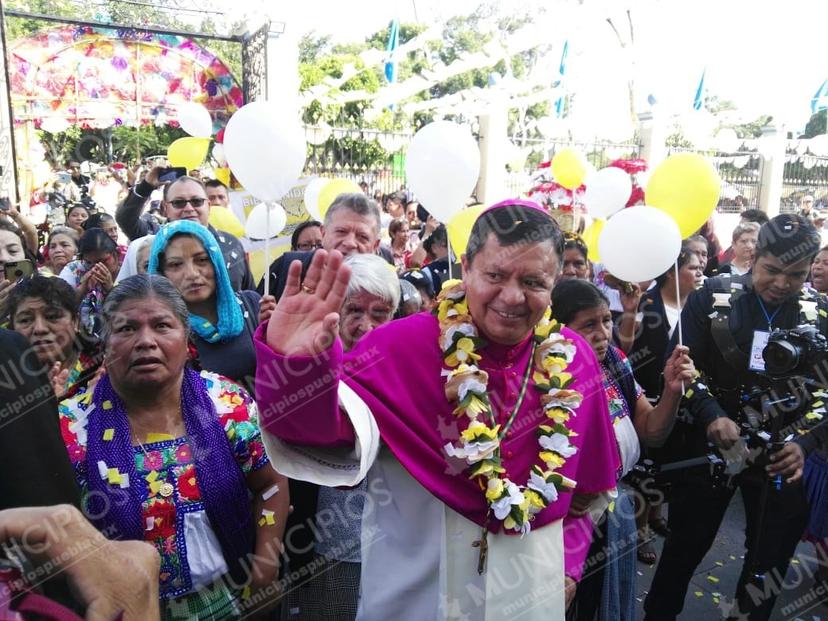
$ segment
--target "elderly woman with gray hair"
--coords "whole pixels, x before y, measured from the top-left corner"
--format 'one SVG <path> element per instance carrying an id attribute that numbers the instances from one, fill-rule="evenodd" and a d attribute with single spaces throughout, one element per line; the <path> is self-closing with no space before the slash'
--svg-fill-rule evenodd
<path id="1" fill-rule="evenodd" d="M 240 386 L 214 373 L 187 369 L 188 309 L 177 289 L 163 276 L 138 274 L 117 285 L 106 298 L 103 308 L 104 365 L 107 371 L 93 389 L 60 402 L 59 412 L 62 434 L 93 524 L 109 538 L 146 541 L 155 545 L 161 558 L 160 583 L 162 618 L 228 619 L 240 617 L 244 606 L 242 595 L 245 586 L 265 587 L 275 581 L 289 500 L 286 480 L 270 467 L 261 442 L 256 404 Z"/>
<path id="2" fill-rule="evenodd" d="M 294 511 L 289 520 L 289 532 L 292 525 L 316 522 L 316 528 L 298 528 L 291 532 L 291 547 L 297 550 L 314 548 L 311 553 L 297 554 L 289 550 L 289 566 L 291 576 L 303 566 L 313 567 L 312 578 L 297 588 L 288 589 L 286 606 L 291 612 L 289 618 L 306 620 L 331 619 L 351 620 L 356 617 L 360 586 L 361 524 L 365 493 L 365 482 L 351 490 L 336 489 L 290 479 L 290 488 Z M 340 310 L 340 335 L 344 349 L 350 350 L 364 335 L 390 321 L 394 316 L 400 301 L 400 285 L 394 268 L 378 255 L 356 254 L 346 258 L 345 262 L 352 270 L 345 299 Z M 315 546 L 311 535 L 309 529 L 317 533 Z"/>

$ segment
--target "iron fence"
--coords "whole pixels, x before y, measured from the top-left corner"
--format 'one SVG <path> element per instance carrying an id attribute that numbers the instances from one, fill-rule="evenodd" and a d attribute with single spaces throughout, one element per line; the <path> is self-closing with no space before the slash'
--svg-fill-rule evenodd
<path id="1" fill-rule="evenodd" d="M 712 163 L 722 180 L 722 188 L 717 208 L 718 213 L 739 213 L 746 209 L 759 207 L 759 200 L 762 186 L 761 181 L 764 162 L 762 155 L 757 152 L 740 151 L 736 152 L 704 151 L 675 147 L 668 147 L 668 154 L 683 152 L 694 152 L 699 153 Z"/>
<path id="2" fill-rule="evenodd" d="M 308 156 L 305 167 L 305 174 L 326 177 L 336 177 L 350 179 L 358 183 L 363 181 L 368 184 L 370 193 L 380 192 L 386 194 L 397 191 L 405 187 L 405 151 L 414 134 L 402 132 L 388 132 L 376 130 L 321 127 L 305 127 L 308 144 Z"/>
<path id="3" fill-rule="evenodd" d="M 808 194 L 815 198 L 815 206 L 820 209 L 828 209 L 828 157 L 822 157 L 808 154 L 804 155 L 788 153 L 784 167 L 782 194 L 780 208 L 781 213 L 793 213 L 798 211 L 801 199 Z"/>

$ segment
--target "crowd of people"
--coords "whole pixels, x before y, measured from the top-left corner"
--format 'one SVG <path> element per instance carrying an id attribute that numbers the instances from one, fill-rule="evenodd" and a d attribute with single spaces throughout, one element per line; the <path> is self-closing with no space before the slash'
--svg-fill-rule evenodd
<path id="1" fill-rule="evenodd" d="M 650 282 L 622 282 L 591 257 L 588 245 L 575 233 L 563 232 L 546 207 L 516 198 L 483 209 L 461 257 L 451 252 L 446 229 L 408 192 L 339 194 L 320 220 L 296 225 L 286 251 L 255 282 L 241 240 L 209 224 L 210 207 L 229 205 L 229 189 L 220 181 L 186 175 L 164 184 L 157 166 L 142 173 L 101 169 L 93 181 L 72 164 L 65 187 L 67 202 L 39 228 L 15 205 L 0 215 L 0 338 L 5 375 L 0 412 L 0 539 L 12 540 L 29 524 L 40 524 L 53 540 L 48 555 L 4 547 L 7 562 L 24 576 L 32 565 L 67 566 L 41 585 L 46 596 L 82 613 L 96 608 L 126 619 L 363 619 L 506 618 L 634 620 L 637 562 L 658 566 L 644 606 L 647 620 L 677 619 L 693 573 L 711 546 L 736 489 L 746 505 L 746 556 L 731 615 L 769 620 L 796 544 L 811 539 L 828 567 L 828 462 L 823 428 L 808 426 L 824 412 L 812 382 L 796 384 L 797 405 L 777 413 L 765 403 L 790 379 L 817 376 L 809 366 L 823 361 L 816 333 L 828 337 L 828 251 L 807 214 L 776 216 L 746 209 L 725 250 L 710 223 L 683 242 L 676 265 Z M 780 372 L 761 354 L 779 331 L 800 328 L 781 349 L 800 356 Z M 76 540 L 96 550 L 76 566 L 63 549 Z M 57 515 L 69 541 L 55 540 Z M 655 534 L 666 537 L 660 556 L 653 545 Z"/>

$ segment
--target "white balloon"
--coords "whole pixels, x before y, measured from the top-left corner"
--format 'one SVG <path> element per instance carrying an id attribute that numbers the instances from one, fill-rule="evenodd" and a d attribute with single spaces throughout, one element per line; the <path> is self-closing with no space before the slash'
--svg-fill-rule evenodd
<path id="1" fill-rule="evenodd" d="M 252 209 L 247 218 L 245 225 L 245 233 L 248 238 L 259 240 L 273 238 L 277 236 L 285 227 L 287 220 L 287 215 L 283 207 L 277 203 L 260 203 Z"/>
<path id="2" fill-rule="evenodd" d="M 191 136 L 199 138 L 210 138 L 213 133 L 213 124 L 212 119 L 208 111 L 203 105 L 192 102 L 186 102 L 179 105 L 177 110 L 178 116 L 178 121 L 181 128 Z"/>
<path id="3" fill-rule="evenodd" d="M 315 178 L 306 185 L 303 199 L 306 211 L 316 220 L 320 221 L 323 219 L 319 209 L 319 197 L 323 189 L 330 179 L 324 178 Z"/>
<path id="4" fill-rule="evenodd" d="M 681 236 L 677 223 L 663 211 L 644 205 L 640 205 L 621 210 L 609 219 L 600 236 L 598 244 L 601 261 L 612 275 L 629 282 L 639 282 L 653 279 L 667 271 L 677 259 L 681 248 Z"/>
<path id="5" fill-rule="evenodd" d="M 306 145 L 304 131 L 297 118 L 269 102 L 256 101 L 243 106 L 229 119 L 224 136 L 224 152 L 232 172 L 247 191 L 260 200 L 273 201 L 280 199 L 295 185 L 303 170 L 306 158 Z"/>
<path id="6" fill-rule="evenodd" d="M 477 182 L 480 169 L 480 154 L 478 146 L 467 126 L 445 121 L 436 121 L 425 126 L 414 135 L 406 155 L 406 174 L 409 185 L 425 209 L 441 222 L 446 222 L 464 207 Z"/>
<path id="7" fill-rule="evenodd" d="M 585 181 L 586 188 L 584 198 L 585 204 L 592 218 L 607 218 L 625 206 L 632 191 L 632 183 L 628 174 L 620 168 L 612 167 L 607 167 L 588 176 Z"/>
<path id="8" fill-rule="evenodd" d="M 224 166 L 227 162 L 225 154 L 223 145 L 220 143 L 214 143 L 212 150 L 212 157 L 220 166 Z"/>

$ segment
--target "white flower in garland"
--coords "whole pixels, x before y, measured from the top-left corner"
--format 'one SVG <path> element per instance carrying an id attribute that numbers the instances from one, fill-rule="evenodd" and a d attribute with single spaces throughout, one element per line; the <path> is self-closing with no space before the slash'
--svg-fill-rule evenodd
<path id="1" fill-rule="evenodd" d="M 542 447 L 547 450 L 553 451 L 561 455 L 562 457 L 567 458 L 573 455 L 577 452 L 577 448 L 569 443 L 569 439 L 566 435 L 559 433 L 554 433 L 551 435 L 543 435 L 539 438 L 539 442 Z"/>
<path id="2" fill-rule="evenodd" d="M 531 472 L 527 487 L 536 491 L 541 494 L 548 503 L 556 502 L 558 496 L 557 486 L 554 483 L 548 482 L 540 475 L 535 472 Z"/>

